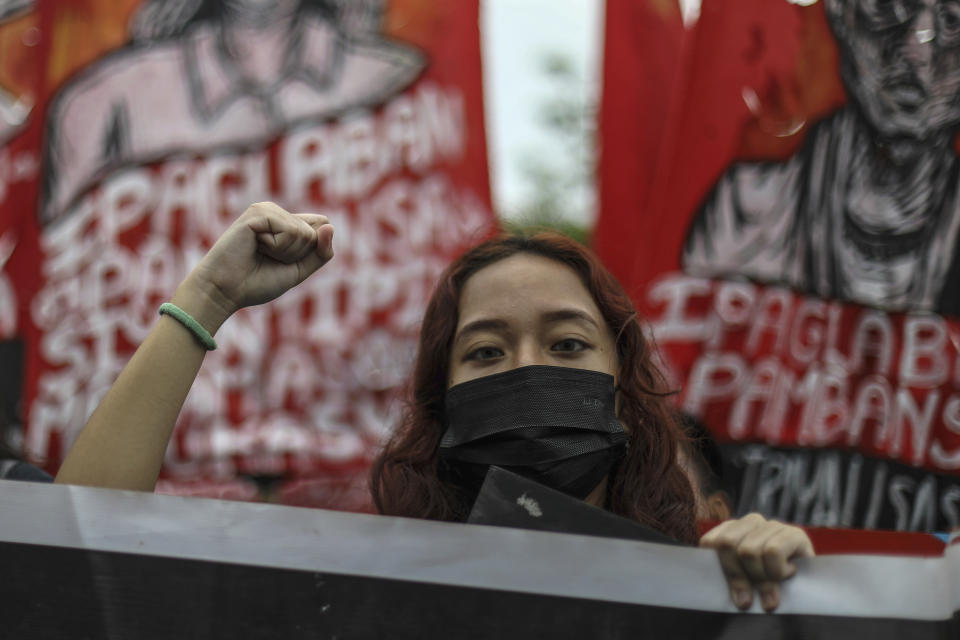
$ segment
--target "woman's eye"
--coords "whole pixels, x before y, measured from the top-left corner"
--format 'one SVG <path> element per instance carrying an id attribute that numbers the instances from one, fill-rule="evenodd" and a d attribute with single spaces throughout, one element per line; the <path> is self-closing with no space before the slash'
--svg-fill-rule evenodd
<path id="1" fill-rule="evenodd" d="M 480 347 L 468 353 L 466 359 L 469 360 L 487 360 L 496 358 L 502 356 L 503 352 L 499 348 L 493 347 Z"/>
<path id="2" fill-rule="evenodd" d="M 551 348 L 552 351 L 567 352 L 574 352 L 581 351 L 587 348 L 587 344 L 579 339 L 568 338 L 555 343 Z"/>

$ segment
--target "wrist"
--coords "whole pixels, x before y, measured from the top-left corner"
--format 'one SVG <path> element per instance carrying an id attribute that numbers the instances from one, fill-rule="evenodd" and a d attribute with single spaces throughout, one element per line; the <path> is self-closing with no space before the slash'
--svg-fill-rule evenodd
<path id="1" fill-rule="evenodd" d="M 213 336 L 226 321 L 238 308 L 228 300 L 216 286 L 192 274 L 179 285 L 171 299 L 172 303 L 181 308 L 198 322 Z"/>

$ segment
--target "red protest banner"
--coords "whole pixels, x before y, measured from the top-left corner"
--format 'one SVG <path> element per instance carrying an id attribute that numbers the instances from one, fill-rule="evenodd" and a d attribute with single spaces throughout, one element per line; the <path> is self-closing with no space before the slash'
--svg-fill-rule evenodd
<path id="1" fill-rule="evenodd" d="M 941 531 L 960 526 L 960 406 L 957 236 L 960 231 L 956 134 L 959 124 L 960 32 L 953 3 L 907 4 L 843 0 L 815 3 L 752 1 L 731 4 L 704 0 L 698 22 L 685 34 L 677 64 L 681 71 L 667 94 L 608 55 L 603 103 L 624 101 L 623 93 L 671 104 L 666 117 L 629 119 L 604 110 L 598 250 L 617 270 L 650 320 L 686 410 L 702 417 L 724 447 L 727 468 L 740 493 L 738 508 L 814 525 Z M 652 128 L 662 141 L 654 156 L 642 159 L 645 178 L 630 173 L 639 163 L 617 140 L 636 138 Z M 625 21 L 607 16 L 607 51 L 626 45 Z M 620 2 L 618 10 L 649 21 L 651 2 Z"/>
<path id="2" fill-rule="evenodd" d="M 29 125 L 34 118 L 40 68 L 37 53 L 40 43 L 39 17 L 31 3 L 22 1 L 0 4 L 0 341 L 13 341 L 18 333 L 18 308 L 17 281 L 12 277 L 10 261 L 23 233 L 20 227 L 24 217 L 17 213 L 15 203 L 21 202 L 26 188 L 36 181 L 37 158 L 35 137 L 28 134 Z M 14 401 L 4 401 L 0 407 L 0 427 L 4 426 L 13 412 Z"/>
<path id="3" fill-rule="evenodd" d="M 667 128 L 663 125 L 669 121 L 681 76 L 683 48 L 686 36 L 678 3 L 673 0 L 638 2 L 634 0 L 607 0 L 605 12 L 606 35 L 604 40 L 603 93 L 599 115 L 600 160 L 603 168 L 598 175 L 601 211 L 592 239 L 593 248 L 602 256 L 606 265 L 623 284 L 630 281 L 636 253 L 624 246 L 623 239 L 638 237 L 645 222 L 645 216 L 639 214 L 653 193 L 659 159 L 664 150 Z"/>
<path id="4" fill-rule="evenodd" d="M 396 416 L 399 389 L 411 363 L 419 318 L 434 278 L 451 257 L 492 228 L 483 124 L 477 2 L 449 3 L 412 0 L 322 1 L 249 5 L 210 0 L 45 2 L 40 10 L 44 86 L 38 100 L 41 165 L 30 206 L 16 205 L 33 241 L 10 267 L 16 280 L 38 274 L 19 300 L 28 371 L 24 396 L 26 450 L 53 468 L 156 317 L 157 308 L 235 216 L 253 201 L 272 200 L 291 210 L 324 213 L 337 225 L 337 259 L 308 283 L 272 305 L 245 310 L 223 328 L 183 412 L 167 456 L 164 488 L 177 493 L 206 486 L 219 496 L 239 475 L 315 479 L 337 491 L 299 490 L 297 501 L 344 507 L 344 478 L 360 484 L 371 453 Z"/>

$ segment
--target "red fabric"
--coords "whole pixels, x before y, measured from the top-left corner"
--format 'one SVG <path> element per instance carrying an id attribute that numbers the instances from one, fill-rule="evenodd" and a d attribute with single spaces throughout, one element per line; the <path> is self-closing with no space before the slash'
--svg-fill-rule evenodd
<path id="1" fill-rule="evenodd" d="M 853 554 L 868 555 L 900 555 L 924 557 L 935 557 L 943 555 L 946 547 L 945 543 L 936 536 L 926 533 L 883 531 L 869 531 L 850 529 L 841 529 L 817 527 L 802 527 L 812 541 L 815 552 L 819 555 Z M 701 537 L 720 523 L 714 522 L 698 522 L 698 529 Z"/>
<path id="2" fill-rule="evenodd" d="M 600 197 L 596 250 L 628 286 L 641 286 L 666 270 L 679 268 L 678 249 L 693 211 L 733 159 L 780 159 L 788 157 L 803 142 L 803 130 L 792 136 L 780 137 L 768 127 L 794 116 L 808 121 L 829 112 L 845 101 L 836 69 L 836 47 L 819 5 L 807 9 L 790 3 L 746 0 L 735 5 L 704 0 L 698 21 L 684 32 L 678 10 L 660 9 L 675 3 L 650 0 L 608 0 L 608 7 L 601 120 Z M 742 96 L 743 87 L 751 88 L 766 98 L 760 115 L 752 115 Z"/>
<path id="3" fill-rule="evenodd" d="M 678 5 L 670 0 L 607 0 L 605 22 L 606 31 L 602 80 L 603 88 L 599 118 L 599 185 L 601 204 L 598 222 L 592 238 L 593 248 L 604 258 L 606 265 L 622 283 L 632 282 L 633 266 L 637 253 L 623 238 L 642 238 L 643 212 L 652 196 L 668 130 L 682 78 L 684 30 Z"/>

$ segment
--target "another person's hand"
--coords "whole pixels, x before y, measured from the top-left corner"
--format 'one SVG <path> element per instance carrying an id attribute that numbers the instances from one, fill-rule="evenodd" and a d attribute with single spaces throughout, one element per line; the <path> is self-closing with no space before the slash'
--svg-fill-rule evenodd
<path id="1" fill-rule="evenodd" d="M 240 308 L 261 304 L 274 299 L 301 282 L 333 257 L 333 229 L 325 216 L 315 214 L 289 213 L 272 202 L 252 204 L 221 236 L 197 266 L 179 287 L 173 301 L 191 314 L 212 333 L 231 315 Z"/>
<path id="2" fill-rule="evenodd" d="M 739 519 L 723 522 L 703 536 L 700 541 L 700 547 L 716 549 L 735 605 L 741 609 L 749 609 L 753 600 L 753 590 L 757 589 L 763 609 L 770 612 L 780 604 L 780 583 L 795 574 L 797 568 L 792 560 L 802 557 L 813 557 L 814 551 L 810 539 L 802 529 L 776 521 L 767 520 L 759 514 L 753 513 Z"/>

